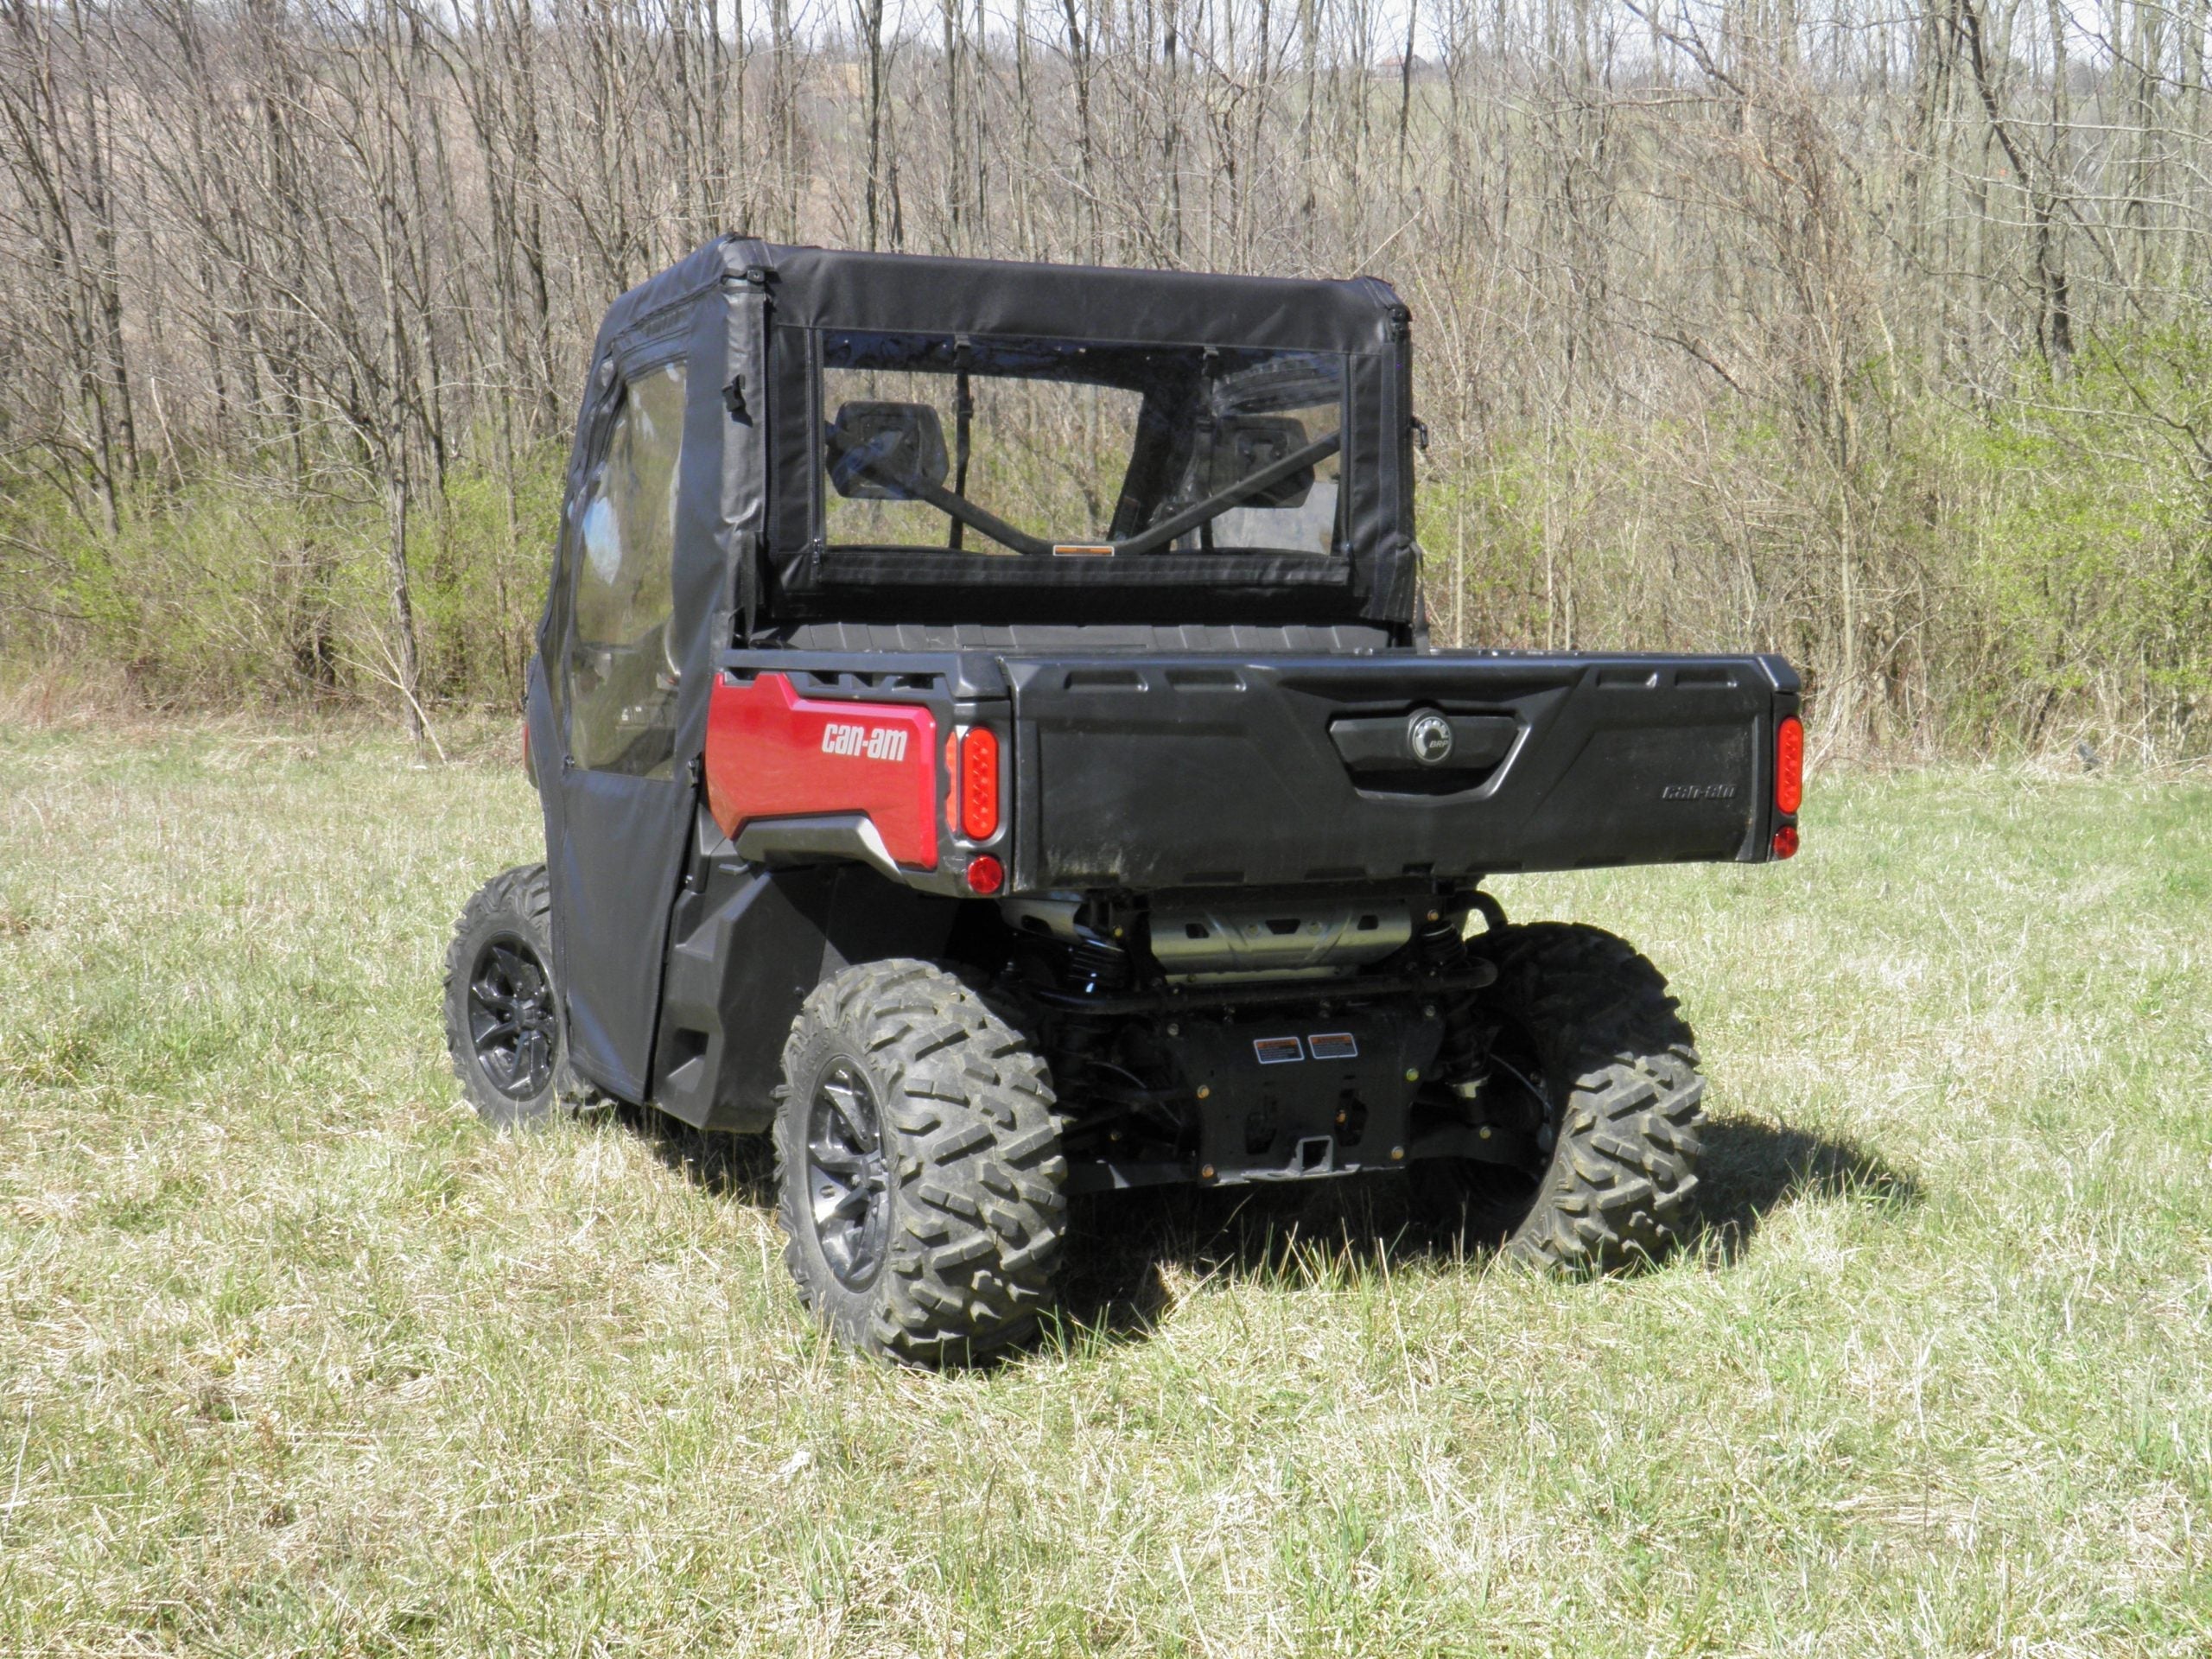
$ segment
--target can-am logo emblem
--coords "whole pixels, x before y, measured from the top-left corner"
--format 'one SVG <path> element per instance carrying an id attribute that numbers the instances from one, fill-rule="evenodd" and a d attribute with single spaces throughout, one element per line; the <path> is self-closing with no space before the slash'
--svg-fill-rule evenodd
<path id="1" fill-rule="evenodd" d="M 861 725 L 830 723 L 823 730 L 821 749 L 823 753 L 897 762 L 905 759 L 909 733 L 902 728 L 890 727 L 871 729 Z"/>
<path id="2" fill-rule="evenodd" d="M 1435 712 L 1421 712 L 1411 717 L 1408 730 L 1408 741 L 1414 759 L 1423 765 L 1434 766 L 1440 764 L 1449 757 L 1453 747 L 1453 734 L 1448 720 Z"/>

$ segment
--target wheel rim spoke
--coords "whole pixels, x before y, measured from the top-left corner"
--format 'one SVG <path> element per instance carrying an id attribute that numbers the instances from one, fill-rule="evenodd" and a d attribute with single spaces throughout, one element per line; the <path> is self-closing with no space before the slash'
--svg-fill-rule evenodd
<path id="1" fill-rule="evenodd" d="M 827 1211 L 827 1217 L 850 1221 L 865 1218 L 874 1196 L 868 1188 L 856 1187 L 847 1191 Z"/>
<path id="2" fill-rule="evenodd" d="M 820 1236 L 823 1253 L 834 1272 L 841 1280 L 850 1281 L 856 1274 L 850 1230 L 823 1230 Z"/>
<path id="3" fill-rule="evenodd" d="M 529 1094 L 535 1094 L 543 1088 L 550 1071 L 550 1054 L 547 1039 L 543 1032 L 534 1030 L 524 1034 L 517 1046 L 515 1071 L 518 1080 Z"/>
<path id="4" fill-rule="evenodd" d="M 810 1099 L 806 1131 L 808 1210 L 823 1257 L 839 1281 L 855 1288 L 872 1281 L 882 1262 L 889 1205 L 887 1173 L 881 1146 L 880 1119 L 872 1088 L 852 1063 L 840 1058 L 822 1073 Z"/>
<path id="5" fill-rule="evenodd" d="M 834 1175 L 849 1178 L 859 1174 L 865 1161 L 861 1154 L 847 1147 L 817 1140 L 810 1148 L 816 1167 Z"/>
<path id="6" fill-rule="evenodd" d="M 543 1093 L 551 1078 L 554 1056 L 554 1032 L 550 978 L 535 948 L 525 940 L 509 935 L 492 938 L 481 947 L 469 978 L 467 1010 L 469 1033 L 480 1071 L 494 1090 L 511 1099 L 527 1100 Z"/>
<path id="7" fill-rule="evenodd" d="M 825 1079 L 822 1089 L 836 1117 L 844 1124 L 848 1143 L 862 1151 L 873 1150 L 875 1140 L 873 1106 L 865 1103 L 859 1084 L 842 1069 Z"/>

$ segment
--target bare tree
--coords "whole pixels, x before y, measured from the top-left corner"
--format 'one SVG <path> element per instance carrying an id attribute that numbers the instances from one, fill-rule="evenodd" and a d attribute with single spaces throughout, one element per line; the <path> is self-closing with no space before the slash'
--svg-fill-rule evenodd
<path id="1" fill-rule="evenodd" d="M 435 696 L 512 695 L 519 682 L 574 389 L 607 298 L 717 230 L 966 253 L 1391 276 L 1416 305 L 1432 611 L 1462 641 L 1773 643 L 1808 664 L 1835 737 L 1933 740 L 1967 721 L 2031 735 L 2088 712 L 2182 745 L 2212 671 L 2212 352 L 2202 319 L 2212 242 L 2204 0 L 2092 0 L 2088 8 L 1937 0 L 1889 13 L 1849 0 L 0 0 L 0 350 L 1 650 L 101 648 L 156 677 L 385 697 L 415 728 Z M 251 503 L 267 556 L 224 576 L 223 617 L 194 630 L 180 553 L 214 503 Z M 2094 559 L 2066 538 L 2101 512 L 2126 525 Z M 2079 499 L 2013 512 L 2064 484 Z M 2040 444 L 2030 469 L 1988 459 Z"/>

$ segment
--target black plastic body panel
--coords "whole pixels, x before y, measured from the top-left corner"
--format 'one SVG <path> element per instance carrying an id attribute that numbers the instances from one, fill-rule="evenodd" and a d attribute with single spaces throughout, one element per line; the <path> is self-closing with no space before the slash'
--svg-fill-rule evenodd
<path id="1" fill-rule="evenodd" d="M 740 1132 L 764 1131 L 772 1122 L 784 1043 L 806 996 L 823 980 L 851 963 L 899 956 L 935 957 L 942 952 L 957 917 L 958 903 L 911 890 L 855 863 L 823 863 L 792 869 L 753 868 L 737 861 L 724 843 L 701 850 L 674 907 L 655 1066 L 654 1103 L 696 1128 Z"/>
<path id="2" fill-rule="evenodd" d="M 1497 872 L 1766 857 L 1770 828 L 1774 722 L 1796 707 L 1798 679 L 1775 657 L 1599 656 L 1407 652 L 1362 656 L 1234 658 L 1206 654 L 1004 659 L 1017 732 L 1015 889 L 1115 888 L 1135 890 L 1477 876 Z M 1520 734 L 1477 786 L 1452 793 L 1381 787 L 1354 772 L 1330 733 L 1344 718 L 1406 717 L 1421 709 L 1514 721 Z"/>

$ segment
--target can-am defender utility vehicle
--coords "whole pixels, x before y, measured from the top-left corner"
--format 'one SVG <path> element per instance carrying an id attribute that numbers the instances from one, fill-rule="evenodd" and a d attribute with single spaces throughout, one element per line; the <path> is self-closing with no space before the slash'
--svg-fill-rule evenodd
<path id="1" fill-rule="evenodd" d="M 1391 1171 L 1463 1207 L 1532 1262 L 1600 1268 L 1668 1243 L 1693 1187 L 1701 1085 L 1690 1034 L 1657 971 L 1624 942 L 1584 925 L 1510 925 L 1479 883 L 1496 872 L 1789 856 L 1800 791 L 1799 679 L 1778 658 L 1439 651 L 1427 639 L 1417 591 L 1408 312 L 1382 282 L 1275 280 L 843 253 L 727 238 L 620 299 L 599 333 L 568 477 L 564 519 L 527 696 L 527 749 L 543 810 L 548 861 L 499 876 L 468 903 L 450 952 L 445 1018 L 463 1087 L 487 1118 L 522 1122 L 601 1093 L 714 1130 L 774 1132 L 789 1266 L 810 1307 L 848 1342 L 906 1362 L 963 1360 L 1023 1338 L 1052 1300 L 1069 1194 L 1178 1182 L 1225 1185 Z"/>

